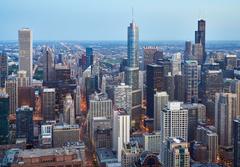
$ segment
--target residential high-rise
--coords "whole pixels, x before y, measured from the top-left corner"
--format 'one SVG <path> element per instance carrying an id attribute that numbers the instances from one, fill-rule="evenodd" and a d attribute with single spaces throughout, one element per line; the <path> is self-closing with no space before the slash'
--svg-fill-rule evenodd
<path id="1" fill-rule="evenodd" d="M 168 102 L 167 106 L 164 108 L 163 109 L 160 116 L 160 141 L 160 156 L 161 162 L 163 162 L 165 158 L 164 150 L 163 146 L 166 142 L 166 140 L 170 137 L 179 137 L 187 141 L 188 137 L 188 110 L 181 108 L 181 102 Z"/>
<path id="2" fill-rule="evenodd" d="M 185 73 L 184 71 L 185 77 L 185 101 L 188 102 L 198 102 L 198 62 L 193 60 L 189 60 L 185 62 L 184 67 Z"/>
<path id="3" fill-rule="evenodd" d="M 225 69 L 228 70 L 232 70 L 237 67 L 237 55 L 233 54 L 228 54 L 227 56 L 226 54 L 225 60 L 224 64 L 225 62 Z"/>
<path id="4" fill-rule="evenodd" d="M 190 167 L 190 153 L 188 149 L 188 144 L 184 139 L 180 138 L 171 138 L 171 137 L 167 139 L 167 141 L 164 146 L 165 146 L 165 150 L 164 153 L 166 157 L 165 158 L 163 163 L 164 167 Z"/>
<path id="5" fill-rule="evenodd" d="M 201 19 L 202 20 L 198 20 L 198 29 L 199 30 L 195 31 L 195 44 L 199 44 L 199 42 L 202 46 L 203 52 L 203 63 L 205 62 L 207 54 L 206 56 L 206 52 L 205 48 L 206 36 L 206 21 Z"/>
<path id="6" fill-rule="evenodd" d="M 168 92 L 156 92 L 156 94 L 154 96 L 154 131 L 159 131 L 160 129 L 160 119 L 161 121 L 160 115 L 162 111 L 162 110 L 168 102 L 169 97 L 167 93 Z"/>
<path id="7" fill-rule="evenodd" d="M 8 75 L 8 58 L 6 54 L 4 53 L 0 53 L 0 88 L 4 88 L 5 87 L 5 83 Z"/>
<path id="8" fill-rule="evenodd" d="M 163 66 L 154 64 L 150 64 L 152 65 L 147 65 L 146 80 L 146 86 L 147 98 L 146 96 L 147 102 L 147 112 L 148 117 L 153 118 L 154 114 L 154 95 L 158 90 L 158 92 L 163 91 L 164 91 L 164 73 Z"/>
<path id="9" fill-rule="evenodd" d="M 233 130 L 234 138 L 233 136 L 234 142 L 234 164 L 233 162 L 234 167 L 239 167 L 240 165 L 240 121 L 239 119 L 235 119 L 237 120 L 234 120 L 233 125 Z"/>
<path id="10" fill-rule="evenodd" d="M 130 115 L 127 114 L 125 110 L 120 110 L 122 109 L 114 111 L 113 129 L 113 150 L 117 152 L 117 157 L 119 162 L 121 162 L 121 155 L 123 147 L 123 145 L 129 143 L 130 139 Z"/>
<path id="11" fill-rule="evenodd" d="M 114 106 L 117 108 L 121 108 L 126 110 L 129 115 L 131 115 L 132 103 L 132 90 L 131 86 L 125 85 L 124 83 L 120 83 L 122 84 L 117 86 L 114 88 Z"/>
<path id="12" fill-rule="evenodd" d="M 27 28 L 23 28 L 18 31 L 19 49 L 19 70 L 22 71 L 22 70 L 26 71 L 26 75 L 29 79 L 29 83 L 31 86 L 32 80 L 32 61 L 32 50 L 33 52 L 32 45 L 32 32 L 31 30 Z"/>
<path id="13" fill-rule="evenodd" d="M 175 82 L 174 77 L 171 73 L 170 71 L 168 74 L 169 75 L 164 76 L 164 90 L 168 93 L 169 97 L 169 100 L 172 101 L 174 100 L 175 94 L 174 96 L 175 90 Z"/>
<path id="14" fill-rule="evenodd" d="M 18 106 L 18 82 L 17 82 L 15 77 L 13 76 L 11 76 L 11 78 L 10 76 L 6 82 L 6 92 L 9 96 L 9 108 L 10 114 L 12 114 L 16 113 L 16 110 Z"/>
<path id="15" fill-rule="evenodd" d="M 55 80 L 54 67 L 54 58 L 53 51 L 52 49 L 48 47 L 44 47 L 42 51 L 43 57 L 43 80 L 46 82 Z"/>
<path id="16" fill-rule="evenodd" d="M 6 94 L 0 93 L 0 145 L 4 144 L 8 144 L 9 140 L 9 125 L 8 121 L 9 111 L 9 96 Z"/>
<path id="17" fill-rule="evenodd" d="M 26 106 L 22 106 L 22 107 L 17 109 L 16 112 L 16 136 L 17 138 L 26 139 L 27 143 L 31 144 L 33 141 L 33 108 Z"/>
<path id="18" fill-rule="evenodd" d="M 132 87 L 132 108 L 131 123 L 134 127 L 138 127 L 140 123 L 141 109 L 141 99 L 142 101 L 141 95 L 141 91 L 139 88 L 139 33 L 138 28 L 135 22 L 132 22 L 128 28 L 128 48 L 127 52 L 128 56 L 127 66 L 125 69 L 125 81 L 126 85 L 128 85 Z"/>
<path id="19" fill-rule="evenodd" d="M 45 121 L 50 120 L 55 120 L 55 105 L 56 97 L 56 93 L 54 88 L 44 88 L 42 94 L 42 114 L 43 118 Z"/>
<path id="20" fill-rule="evenodd" d="M 71 94 L 67 94 L 64 101 L 63 117 L 64 123 L 71 124 L 69 125 L 74 125 L 75 123 L 75 113 L 74 102 L 72 98 Z"/>

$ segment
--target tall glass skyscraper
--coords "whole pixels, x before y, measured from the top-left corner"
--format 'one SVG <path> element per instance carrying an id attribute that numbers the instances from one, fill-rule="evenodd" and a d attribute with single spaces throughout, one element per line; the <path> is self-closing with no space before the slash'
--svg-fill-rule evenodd
<path id="1" fill-rule="evenodd" d="M 8 122 L 9 108 L 9 96 L 6 94 L 4 94 L 0 93 L 0 145 L 4 144 L 8 144 L 9 134 L 9 126 L 8 128 L 9 124 Z"/>
<path id="2" fill-rule="evenodd" d="M 131 116 L 132 124 L 135 128 L 136 127 L 139 125 L 141 113 L 141 91 L 139 88 L 139 41 L 139 31 L 137 25 L 132 21 L 129 26 L 128 29 L 128 57 L 127 66 L 125 72 L 125 81 L 126 85 L 132 86 L 132 109 Z"/>

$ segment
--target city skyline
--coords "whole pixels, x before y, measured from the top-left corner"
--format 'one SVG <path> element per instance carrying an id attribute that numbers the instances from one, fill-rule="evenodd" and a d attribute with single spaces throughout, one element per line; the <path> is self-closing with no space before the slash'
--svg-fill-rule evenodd
<path id="1" fill-rule="evenodd" d="M 240 28 L 240 17 L 238 17 L 238 7 L 240 2 L 236 0 L 231 0 L 231 2 L 224 0 L 220 2 L 204 0 L 200 2 L 192 2 L 189 0 L 179 2 L 175 0 L 168 2 L 153 0 L 151 2 L 142 0 L 138 1 L 134 0 L 129 1 L 125 0 L 121 1 L 114 1 L 106 0 L 99 2 L 95 0 L 88 2 L 74 0 L 57 2 L 56 0 L 50 1 L 36 1 L 24 0 L 20 2 L 15 0 L 0 2 L 0 6 L 2 25 L 0 35 L 0 40 L 17 40 L 17 30 L 28 26 L 33 32 L 33 40 L 88 40 L 92 41 L 97 40 L 126 40 L 126 27 L 132 18 L 131 9 L 134 8 L 134 18 L 140 29 L 139 40 L 146 40 L 162 41 L 167 40 L 193 40 L 193 35 L 192 31 L 196 29 L 196 21 L 200 19 L 205 19 L 207 23 L 207 30 L 206 34 L 208 40 L 236 40 L 240 39 L 238 31 Z"/>

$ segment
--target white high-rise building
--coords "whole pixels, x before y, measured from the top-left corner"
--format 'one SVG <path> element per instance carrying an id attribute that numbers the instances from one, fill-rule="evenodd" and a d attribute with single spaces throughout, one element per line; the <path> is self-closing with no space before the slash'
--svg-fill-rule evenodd
<path id="1" fill-rule="evenodd" d="M 27 28 L 23 28 L 18 31 L 19 49 L 19 70 L 23 70 L 26 71 L 26 75 L 29 79 L 29 83 L 31 86 L 32 80 L 32 51 L 33 53 L 32 44 L 32 32 L 31 30 Z"/>
<path id="2" fill-rule="evenodd" d="M 161 141 L 160 148 L 161 162 L 163 162 L 164 158 L 165 158 L 163 145 L 165 144 L 167 139 L 170 137 L 181 138 L 186 141 L 187 141 L 188 137 L 188 110 L 182 108 L 181 106 L 182 102 L 168 102 L 168 104 L 162 111 L 160 116 L 161 120 L 160 122 L 161 126 L 160 133 L 160 143 Z"/>
<path id="3" fill-rule="evenodd" d="M 115 111 L 114 112 L 113 129 L 113 150 L 117 152 L 117 157 L 119 162 L 121 162 L 121 154 L 124 144 L 125 144 L 129 143 L 130 139 L 130 115 L 124 110 L 117 110 Z"/>
<path id="4" fill-rule="evenodd" d="M 156 94 L 154 96 L 154 129 L 155 131 L 159 131 L 160 129 L 160 115 L 162 110 L 168 102 L 169 98 L 169 94 L 168 96 L 167 92 L 156 92 Z"/>
<path id="5" fill-rule="evenodd" d="M 121 83 L 121 85 L 116 86 L 114 90 L 114 104 L 116 108 L 122 108 L 126 110 L 129 115 L 131 115 L 132 103 L 132 87 L 124 84 L 125 83 Z"/>

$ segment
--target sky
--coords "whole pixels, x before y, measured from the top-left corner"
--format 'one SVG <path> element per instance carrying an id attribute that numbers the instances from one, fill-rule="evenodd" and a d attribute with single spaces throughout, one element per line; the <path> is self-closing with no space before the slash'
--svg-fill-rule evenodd
<path id="1" fill-rule="evenodd" d="M 0 0 L 0 40 L 17 40 L 17 33 L 18 29 L 25 27 L 31 28 L 33 32 L 33 39 L 36 40 L 127 40 L 127 27 L 132 20 L 132 7 L 134 10 L 134 19 L 139 27 L 139 36 L 140 40 L 194 40 L 194 32 L 197 28 L 197 20 L 203 17 L 207 22 L 207 40 L 240 40 L 240 0 Z"/>

